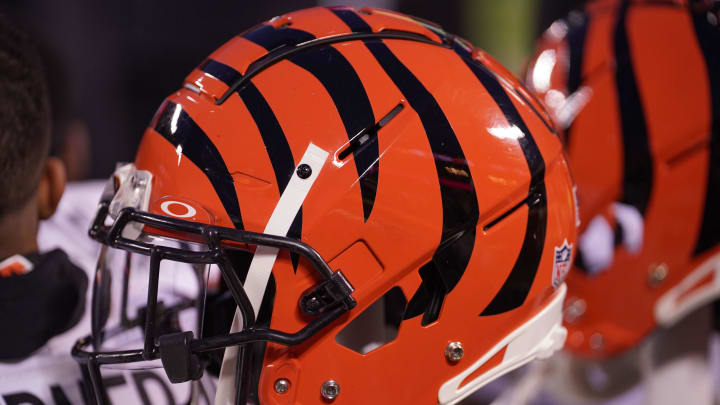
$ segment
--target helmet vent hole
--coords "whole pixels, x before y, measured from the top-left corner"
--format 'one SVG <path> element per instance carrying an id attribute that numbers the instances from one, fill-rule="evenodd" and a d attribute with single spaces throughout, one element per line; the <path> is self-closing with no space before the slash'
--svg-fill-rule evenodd
<path id="1" fill-rule="evenodd" d="M 344 160 L 351 154 L 359 153 L 378 136 L 378 131 L 385 126 L 403 110 L 404 106 L 402 103 L 398 103 L 391 111 L 384 116 L 376 123 L 364 129 L 349 140 L 344 146 L 337 155 L 338 160 Z"/>
<path id="2" fill-rule="evenodd" d="M 407 301 L 400 287 L 394 287 L 367 308 L 336 335 L 335 339 L 337 343 L 360 354 L 366 354 L 383 346 L 393 341 L 397 336 Z"/>

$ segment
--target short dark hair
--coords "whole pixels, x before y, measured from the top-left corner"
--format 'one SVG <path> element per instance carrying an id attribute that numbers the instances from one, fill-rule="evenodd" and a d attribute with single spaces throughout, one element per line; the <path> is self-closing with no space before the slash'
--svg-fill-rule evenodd
<path id="1" fill-rule="evenodd" d="M 42 61 L 38 49 L 28 36 L 8 20 L 6 16 L 0 14 L 0 218 L 21 207 L 34 193 L 37 187 L 44 161 L 48 155 L 50 146 L 50 110 L 48 93 Z"/>

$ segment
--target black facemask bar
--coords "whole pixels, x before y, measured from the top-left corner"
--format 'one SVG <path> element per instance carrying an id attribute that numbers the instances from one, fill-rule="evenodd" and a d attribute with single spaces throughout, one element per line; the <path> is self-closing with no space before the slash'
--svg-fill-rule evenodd
<path id="1" fill-rule="evenodd" d="M 228 347 L 245 345 L 255 342 L 271 342 L 287 346 L 294 346 L 304 342 L 355 306 L 356 302 L 352 296 L 353 288 L 340 270 L 334 272 L 315 249 L 301 241 L 291 238 L 202 224 L 138 211 L 132 208 L 124 208 L 112 225 L 104 225 L 109 211 L 109 203 L 104 201 L 100 205 L 98 212 L 89 233 L 92 238 L 105 245 L 150 257 L 149 281 L 144 330 L 144 345 L 142 349 L 103 352 L 88 350 L 93 341 L 93 335 L 80 339 L 72 349 L 72 355 L 80 365 L 87 390 L 89 404 L 105 405 L 109 403 L 100 373 L 100 366 L 139 362 L 160 359 L 171 382 L 176 383 L 199 379 L 202 375 L 203 367 L 200 357 L 201 353 Z M 299 304 L 305 314 L 316 317 L 302 329 L 293 334 L 268 328 L 255 328 L 254 310 L 244 290 L 238 274 L 226 252 L 230 243 L 272 247 L 296 253 L 305 258 L 319 274 L 322 281 L 302 295 Z M 163 259 L 192 264 L 216 264 L 242 315 L 243 324 L 240 332 L 206 338 L 195 338 L 192 332 L 179 332 L 156 336 L 156 315 L 160 264 Z M 208 249 L 203 251 L 194 251 L 159 245 L 123 237 L 122 232 L 129 223 L 136 223 L 162 230 L 191 235 L 204 241 Z M 246 364 L 238 367 L 243 370 L 249 370 Z"/>

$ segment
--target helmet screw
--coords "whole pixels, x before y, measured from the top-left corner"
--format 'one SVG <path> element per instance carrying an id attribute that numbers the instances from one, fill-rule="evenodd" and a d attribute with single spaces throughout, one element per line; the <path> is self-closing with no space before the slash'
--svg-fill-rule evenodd
<path id="1" fill-rule="evenodd" d="M 287 392 L 289 390 L 290 384 L 289 380 L 285 378 L 281 378 L 276 380 L 274 386 L 275 392 L 279 394 L 283 394 Z"/>
<path id="2" fill-rule="evenodd" d="M 308 165 L 303 163 L 298 166 L 296 171 L 298 176 L 302 179 L 306 179 L 310 177 L 312 173 L 312 168 Z"/>
<path id="3" fill-rule="evenodd" d="M 577 298 L 571 298 L 566 301 L 568 303 L 564 311 L 564 318 L 565 322 L 570 323 L 575 323 L 579 318 L 583 316 L 586 311 L 587 307 L 586 303 L 583 299 Z"/>
<path id="4" fill-rule="evenodd" d="M 455 363 L 461 360 L 464 355 L 464 350 L 461 342 L 456 341 L 449 343 L 445 351 L 445 355 L 448 361 Z"/>
<path id="5" fill-rule="evenodd" d="M 321 304 L 318 298 L 314 296 L 309 298 L 306 302 L 306 307 L 308 311 L 313 312 L 317 311 L 321 308 Z"/>
<path id="6" fill-rule="evenodd" d="M 708 23 L 709 23 L 714 26 L 717 26 L 718 24 L 718 19 L 717 15 L 710 11 L 706 13 L 706 15 Z"/>
<path id="7" fill-rule="evenodd" d="M 590 348 L 596 352 L 599 352 L 603 350 L 605 345 L 605 340 L 603 335 L 599 333 L 595 333 L 590 336 L 589 343 Z"/>
<path id="8" fill-rule="evenodd" d="M 651 287 L 656 287 L 660 285 L 667 278 L 669 271 L 669 267 L 665 262 L 660 264 L 653 264 L 650 266 L 649 277 L 649 283 Z"/>
<path id="9" fill-rule="evenodd" d="M 336 381 L 331 379 L 324 382 L 321 388 L 321 393 L 322 397 L 328 400 L 333 400 L 339 395 L 340 391 L 340 386 Z"/>

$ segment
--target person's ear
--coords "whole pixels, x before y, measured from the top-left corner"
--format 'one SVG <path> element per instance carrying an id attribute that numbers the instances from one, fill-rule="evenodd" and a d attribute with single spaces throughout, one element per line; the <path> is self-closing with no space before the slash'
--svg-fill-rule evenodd
<path id="1" fill-rule="evenodd" d="M 39 183 L 37 198 L 38 215 L 40 219 L 47 219 L 53 215 L 59 203 L 64 191 L 66 182 L 66 172 L 65 167 L 62 161 L 55 157 L 50 157 L 46 159 Z"/>

